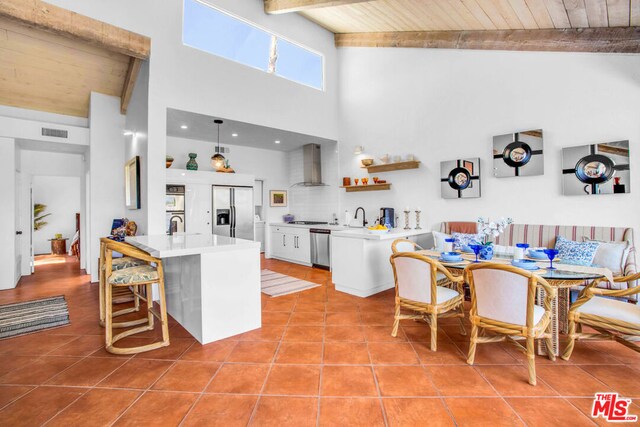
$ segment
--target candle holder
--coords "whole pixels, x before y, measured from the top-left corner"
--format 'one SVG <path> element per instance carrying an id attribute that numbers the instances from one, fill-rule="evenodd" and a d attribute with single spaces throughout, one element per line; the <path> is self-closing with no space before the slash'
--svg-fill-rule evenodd
<path id="1" fill-rule="evenodd" d="M 415 212 L 416 216 L 416 225 L 415 229 L 418 230 L 420 230 L 421 229 L 420 224 L 420 215 L 421 211 L 420 210 L 416 210 Z"/>
<path id="2" fill-rule="evenodd" d="M 409 218 L 410 212 L 409 210 L 405 210 L 404 213 L 404 217 L 405 225 L 404 229 L 406 230 L 410 230 L 411 228 L 409 222 L 410 224 L 410 220 Z"/>

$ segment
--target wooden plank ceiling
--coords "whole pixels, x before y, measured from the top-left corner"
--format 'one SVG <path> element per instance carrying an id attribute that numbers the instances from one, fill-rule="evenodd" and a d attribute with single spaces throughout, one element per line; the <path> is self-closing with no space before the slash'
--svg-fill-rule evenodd
<path id="1" fill-rule="evenodd" d="M 334 6 L 302 10 L 301 14 L 335 33 L 409 31 L 439 31 L 522 29 L 549 29 L 611 27 L 626 27 L 640 25 L 640 0 L 429 0 L 374 0 Z"/>
<path id="2" fill-rule="evenodd" d="M 148 58 L 150 42 L 147 38 L 36 0 L 2 0 L 0 7 L 0 104 L 75 116 L 88 117 L 90 91 L 121 97 L 121 111 L 125 113 L 142 59 Z"/>
<path id="3" fill-rule="evenodd" d="M 272 14 L 279 13 L 297 12 L 336 34 L 336 45 L 341 46 L 382 46 L 462 48 L 486 49 L 588 51 L 597 52 L 640 52 L 640 0 L 265 0 L 265 11 Z M 557 48 L 551 48 L 555 39 L 559 41 Z M 585 33 L 584 29 L 599 29 Z M 572 40 L 578 40 L 573 47 Z M 538 46 L 538 36 L 542 40 Z"/>

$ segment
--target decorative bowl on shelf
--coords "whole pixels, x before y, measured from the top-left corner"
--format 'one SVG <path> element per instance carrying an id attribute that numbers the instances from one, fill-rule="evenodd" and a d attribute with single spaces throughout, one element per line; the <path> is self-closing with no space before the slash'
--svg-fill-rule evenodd
<path id="1" fill-rule="evenodd" d="M 370 158 L 365 158 L 367 159 L 362 159 L 361 162 L 364 167 L 367 167 L 373 165 L 374 161 L 374 159 Z"/>
<path id="2" fill-rule="evenodd" d="M 166 155 L 166 168 L 170 168 L 174 160 L 175 159 L 171 156 Z"/>

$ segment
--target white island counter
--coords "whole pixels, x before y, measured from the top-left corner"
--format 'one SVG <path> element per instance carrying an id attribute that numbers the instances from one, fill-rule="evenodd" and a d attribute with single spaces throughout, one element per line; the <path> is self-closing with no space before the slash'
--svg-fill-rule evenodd
<path id="1" fill-rule="evenodd" d="M 336 290 L 361 297 L 366 297 L 394 287 L 394 282 L 392 268 L 389 260 L 392 253 L 391 244 L 396 239 L 410 239 L 425 247 L 431 247 L 431 232 L 426 230 L 415 230 L 393 229 L 387 234 L 372 234 L 366 229 L 362 228 L 331 232 L 331 263 L 332 277 Z"/>
<path id="2" fill-rule="evenodd" d="M 163 260 L 168 313 L 202 344 L 208 343 L 261 327 L 260 243 L 247 240 L 207 234 L 180 234 L 171 236 L 161 235 L 127 237 L 126 242 L 143 250 Z"/>

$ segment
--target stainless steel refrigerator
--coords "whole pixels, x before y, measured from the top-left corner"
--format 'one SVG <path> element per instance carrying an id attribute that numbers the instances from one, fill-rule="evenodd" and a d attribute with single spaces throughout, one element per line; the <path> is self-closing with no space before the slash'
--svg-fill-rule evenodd
<path id="1" fill-rule="evenodd" d="M 253 187 L 213 186 L 213 234 L 240 238 L 250 240 L 254 240 L 254 220 Z"/>

